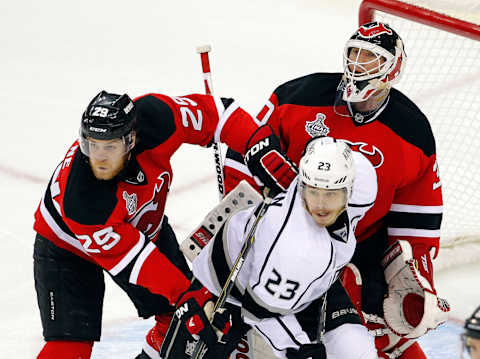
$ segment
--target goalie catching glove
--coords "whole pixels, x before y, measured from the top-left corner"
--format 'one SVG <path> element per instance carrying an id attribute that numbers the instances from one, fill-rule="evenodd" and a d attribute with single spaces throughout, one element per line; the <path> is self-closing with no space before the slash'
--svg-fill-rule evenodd
<path id="1" fill-rule="evenodd" d="M 263 125 L 257 129 L 247 142 L 247 146 L 245 154 L 245 161 L 254 178 L 258 185 L 266 187 L 270 189 L 270 198 L 281 192 L 285 192 L 290 184 L 297 175 L 297 171 L 295 167 L 286 156 L 282 153 L 279 139 L 274 133 L 272 129 L 269 125 Z"/>
<path id="2" fill-rule="evenodd" d="M 446 321 L 450 310 L 448 302 L 438 297 L 433 285 L 433 268 L 428 248 L 422 243 L 414 244 L 413 249 L 411 244 L 404 240 L 399 240 L 386 251 L 382 263 L 386 281 L 388 285 L 388 294 L 383 303 L 385 324 L 396 335 L 406 338 L 417 338 L 423 335 L 429 330 L 434 329 L 440 324 Z"/>
<path id="3" fill-rule="evenodd" d="M 237 343 L 241 338 L 241 334 L 239 328 L 232 328 L 233 321 L 231 312 L 225 308 L 218 309 L 215 313 L 213 311 L 215 298 L 199 281 L 194 281 L 187 292 L 182 295 L 178 301 L 176 310 L 171 322 L 160 351 L 160 356 L 164 359 L 173 359 L 190 358 L 199 339 L 204 342 L 207 349 L 201 358 L 206 359 L 225 359 L 228 355 L 235 347 Z M 211 323 L 209 319 L 213 316 Z"/>

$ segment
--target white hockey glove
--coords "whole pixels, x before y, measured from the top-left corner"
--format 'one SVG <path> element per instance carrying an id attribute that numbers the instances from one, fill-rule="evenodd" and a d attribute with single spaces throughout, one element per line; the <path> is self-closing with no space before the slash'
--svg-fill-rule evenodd
<path id="1" fill-rule="evenodd" d="M 399 240 L 388 249 L 382 261 L 386 281 L 388 285 L 388 293 L 383 304 L 385 324 L 396 335 L 406 338 L 417 338 L 423 335 L 429 330 L 434 329 L 440 324 L 446 321 L 450 310 L 448 302 L 444 299 L 438 298 L 433 285 L 433 269 L 428 249 L 418 252 L 414 255 L 410 243 L 404 240 Z"/>

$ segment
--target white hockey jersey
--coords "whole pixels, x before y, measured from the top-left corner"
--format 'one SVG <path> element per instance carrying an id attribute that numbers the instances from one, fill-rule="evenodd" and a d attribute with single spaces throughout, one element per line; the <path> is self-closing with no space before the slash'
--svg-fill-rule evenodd
<path id="1" fill-rule="evenodd" d="M 282 350 L 288 347 L 298 348 L 299 344 L 311 343 L 296 321 L 294 315 L 323 295 L 337 278 L 343 267 L 348 264 L 354 253 L 356 242 L 354 234 L 355 226 L 373 204 L 377 193 L 377 184 L 376 173 L 370 162 L 361 153 L 353 152 L 356 172 L 352 193 L 347 209 L 332 226 L 320 228 L 305 209 L 297 189 L 297 178 L 289 187 L 286 193 L 277 196 L 269 207 L 256 229 L 254 242 L 239 274 L 228 301 L 241 307 L 244 320 L 261 332 L 266 331 L 270 333 L 270 345 L 277 350 Z M 257 207 L 248 207 L 233 214 L 210 242 L 193 262 L 193 273 L 214 295 L 219 294 L 228 276 L 248 233 Z"/>

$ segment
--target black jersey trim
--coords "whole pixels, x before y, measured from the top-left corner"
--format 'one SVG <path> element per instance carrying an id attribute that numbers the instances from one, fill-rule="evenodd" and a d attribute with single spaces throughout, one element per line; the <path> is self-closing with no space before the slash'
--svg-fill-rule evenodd
<path id="1" fill-rule="evenodd" d="M 294 334 L 290 331 L 286 324 L 282 321 L 282 319 L 277 317 L 276 319 L 280 325 L 282 327 L 293 342 L 300 347 L 302 344 L 296 339 Z"/>
<path id="2" fill-rule="evenodd" d="M 232 269 L 228 264 L 227 260 L 225 257 L 225 250 L 223 240 L 225 225 L 228 221 L 227 220 L 220 228 L 214 239 L 211 257 L 212 262 L 215 273 L 214 273 L 221 288 L 224 286 Z M 239 301 L 242 301 L 242 294 L 235 281 L 235 284 L 232 288 L 230 295 Z"/>
<path id="3" fill-rule="evenodd" d="M 336 90 L 342 78 L 342 73 L 313 73 L 287 82 L 279 86 L 274 92 L 277 98 L 278 104 L 279 106 L 287 104 L 306 106 L 333 106 L 335 101 L 336 94 Z"/>
<path id="4" fill-rule="evenodd" d="M 252 291 L 260 283 L 261 279 L 261 277 L 265 269 L 266 265 L 273 250 L 273 249 L 278 241 L 285 228 L 285 227 L 288 222 L 295 203 L 297 190 L 297 186 L 295 186 L 295 187 L 290 205 L 288 210 L 287 215 L 274 241 L 271 246 L 265 259 L 258 277 L 258 281 L 252 286 Z"/>
<path id="5" fill-rule="evenodd" d="M 150 94 L 142 97 L 136 100 L 135 103 L 137 111 L 137 123 L 139 142 L 136 146 L 136 153 L 151 149 L 165 142 L 175 133 L 176 129 L 174 115 L 173 111 L 169 105 L 160 99 Z"/>
<path id="6" fill-rule="evenodd" d="M 440 229 L 442 220 L 442 214 L 420 213 L 416 213 L 396 212 L 390 211 L 387 215 L 387 223 L 389 227 L 400 228 L 410 228 L 432 230 L 436 230 Z"/>
<path id="7" fill-rule="evenodd" d="M 249 292 L 247 288 L 244 294 L 241 298 L 242 307 L 246 310 L 251 313 L 257 318 L 261 319 L 277 317 L 283 314 L 275 312 L 269 310 L 256 302 L 255 300 Z"/>
<path id="8" fill-rule="evenodd" d="M 230 148 L 229 147 L 226 153 L 226 158 L 240 163 L 245 164 L 243 157 L 241 154 L 235 151 Z"/>
<path id="9" fill-rule="evenodd" d="M 325 294 L 316 299 L 310 302 L 307 307 L 298 312 L 294 313 L 296 319 L 303 331 L 306 332 L 310 340 L 313 341 L 318 338 L 321 315 L 322 315 L 323 300 L 325 300 Z M 328 290 L 329 293 L 331 287 Z"/>
<path id="10" fill-rule="evenodd" d="M 53 175 L 47 186 L 45 194 L 43 199 L 45 207 L 55 222 L 60 228 L 64 232 L 73 238 L 76 238 L 75 234 L 73 233 L 65 223 L 62 217 L 58 212 L 55 207 L 52 197 L 50 188 L 53 180 L 54 180 Z"/>
<path id="11" fill-rule="evenodd" d="M 373 202 L 365 204 L 362 204 L 348 203 L 349 208 L 350 207 L 360 208 L 365 207 L 369 207 L 374 205 L 375 201 L 373 201 Z"/>
<path id="12" fill-rule="evenodd" d="M 377 119 L 379 121 L 388 127 L 402 139 L 418 148 L 428 157 L 436 153 L 436 148 L 434 136 L 429 122 L 427 118 L 419 108 L 409 98 L 399 91 L 392 87 L 390 95 L 391 99 L 387 107 Z"/>
<path id="13" fill-rule="evenodd" d="M 271 346 L 278 351 L 282 351 L 282 349 L 276 347 L 272 341 L 271 341 L 270 337 L 257 326 L 255 324 L 255 329 L 262 334 L 263 334 L 264 338 L 267 339 Z"/>
<path id="14" fill-rule="evenodd" d="M 308 290 L 313 284 L 324 276 L 327 271 L 331 266 L 333 262 L 333 253 L 334 249 L 333 244 L 334 243 L 330 242 L 331 246 L 329 263 L 321 275 L 316 278 L 310 282 L 310 283 L 307 287 L 303 292 L 292 306 L 291 309 L 295 308 L 295 307 Z"/>

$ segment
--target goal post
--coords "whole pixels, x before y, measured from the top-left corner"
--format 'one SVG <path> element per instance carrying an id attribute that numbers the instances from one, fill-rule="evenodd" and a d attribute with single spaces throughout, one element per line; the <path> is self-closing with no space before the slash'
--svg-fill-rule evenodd
<path id="1" fill-rule="evenodd" d="M 447 268 L 459 262 L 471 262 L 480 259 L 480 1 L 474 0 L 363 0 L 359 10 L 359 24 L 376 20 L 386 22 L 394 28 L 403 40 L 407 56 L 407 60 L 403 77 L 396 87 L 416 103 L 429 120 L 436 140 L 437 151 L 444 201 L 444 212 L 441 231 L 441 248 L 438 260 L 437 269 Z"/>

